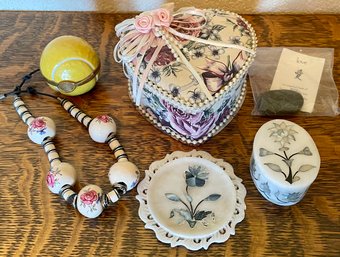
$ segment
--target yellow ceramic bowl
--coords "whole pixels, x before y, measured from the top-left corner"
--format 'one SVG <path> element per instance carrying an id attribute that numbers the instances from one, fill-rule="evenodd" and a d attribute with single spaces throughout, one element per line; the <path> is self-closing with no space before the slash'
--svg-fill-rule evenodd
<path id="1" fill-rule="evenodd" d="M 43 50 L 40 61 L 40 69 L 43 76 L 47 79 L 57 83 L 61 81 L 69 81 L 78 82 L 89 76 L 100 64 L 100 60 L 97 54 L 91 45 L 81 38 L 73 36 L 61 36 L 51 41 Z M 57 87 L 49 83 L 48 84 L 51 88 L 62 93 L 62 94 L 74 96 L 86 93 L 94 87 L 99 75 L 97 74 L 92 80 L 82 85 L 78 86 L 71 92 L 64 92 Z"/>

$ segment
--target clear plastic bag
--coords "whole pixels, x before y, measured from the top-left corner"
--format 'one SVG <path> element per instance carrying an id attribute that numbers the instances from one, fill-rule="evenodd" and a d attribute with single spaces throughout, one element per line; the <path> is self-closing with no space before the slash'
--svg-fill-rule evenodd
<path id="1" fill-rule="evenodd" d="M 332 75 L 333 63 L 334 49 L 330 48 L 314 48 L 292 47 L 285 47 L 291 50 L 306 55 L 325 59 L 324 65 L 319 86 L 316 97 L 314 107 L 312 112 L 307 112 L 299 111 L 291 115 L 314 116 L 335 116 L 340 114 L 340 109 L 338 106 L 338 91 Z M 283 47 L 258 47 L 255 60 L 249 70 L 249 75 L 254 101 L 254 108 L 251 115 L 260 115 L 264 116 L 268 115 L 272 116 L 281 115 L 283 114 L 269 113 L 271 114 L 265 113 L 259 109 L 261 102 L 261 97 L 266 92 L 270 91 L 279 60 L 283 49 Z"/>

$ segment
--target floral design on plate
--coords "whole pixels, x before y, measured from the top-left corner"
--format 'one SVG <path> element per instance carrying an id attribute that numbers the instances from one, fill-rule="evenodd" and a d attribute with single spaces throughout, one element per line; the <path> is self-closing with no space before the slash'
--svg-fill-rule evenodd
<path id="1" fill-rule="evenodd" d="M 165 243 L 170 243 L 172 247 L 182 245 L 191 250 L 206 249 L 214 242 L 225 242 L 230 236 L 235 234 L 235 225 L 243 220 L 245 213 L 245 205 L 244 200 L 246 191 L 241 179 L 235 176 L 232 166 L 221 159 L 216 159 L 206 152 L 193 150 L 189 152 L 176 151 L 161 160 L 153 162 L 145 173 L 145 178 L 139 184 L 137 188 L 138 192 L 137 198 L 140 203 L 139 216 L 146 223 L 145 227 L 154 231 L 158 239 Z"/>
<path id="2" fill-rule="evenodd" d="M 199 209 L 205 201 L 214 201 L 218 200 L 222 196 L 219 194 L 211 194 L 206 197 L 202 199 L 195 205 L 193 205 L 194 200 L 193 196 L 189 194 L 189 189 L 193 187 L 203 187 L 209 175 L 209 171 L 208 173 L 203 166 L 197 165 L 193 165 L 188 167 L 188 169 L 185 173 L 186 186 L 185 193 L 183 199 L 179 196 L 173 193 L 166 193 L 165 196 L 170 200 L 176 202 L 180 202 L 182 208 L 175 208 L 171 210 L 170 214 L 170 218 L 176 217 L 176 213 L 179 217 L 177 220 L 177 224 L 179 224 L 183 221 L 186 221 L 191 228 L 195 227 L 197 222 L 201 222 L 204 226 L 208 226 L 208 219 L 214 221 L 215 214 L 212 211 Z"/>

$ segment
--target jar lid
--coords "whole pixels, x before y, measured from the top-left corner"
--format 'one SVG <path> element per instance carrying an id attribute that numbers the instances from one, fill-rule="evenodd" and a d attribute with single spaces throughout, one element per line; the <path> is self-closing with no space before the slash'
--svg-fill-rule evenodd
<path id="1" fill-rule="evenodd" d="M 317 148 L 312 138 L 305 129 L 298 125 L 287 120 L 280 119 L 276 119 L 268 122 L 261 126 L 256 134 L 253 145 L 253 158 L 258 170 L 259 175 L 266 178 L 275 185 L 286 188 L 298 190 L 308 188 L 316 178 L 320 167 L 320 156 Z"/>
<path id="2" fill-rule="evenodd" d="M 201 248 L 207 249 L 212 242 L 225 242 L 230 236 L 235 234 L 235 225 L 243 220 L 246 207 L 244 201 L 246 191 L 241 179 L 236 177 L 230 164 L 220 159 L 216 159 L 206 152 L 194 150 L 190 152 L 182 152 L 178 151 L 166 156 L 163 160 L 153 162 L 145 173 L 145 179 L 139 183 L 137 199 L 140 201 L 139 216 L 146 223 L 145 227 L 154 230 L 157 238 L 164 243 L 170 243 L 172 247 L 182 245 L 191 250 L 197 250 Z"/>

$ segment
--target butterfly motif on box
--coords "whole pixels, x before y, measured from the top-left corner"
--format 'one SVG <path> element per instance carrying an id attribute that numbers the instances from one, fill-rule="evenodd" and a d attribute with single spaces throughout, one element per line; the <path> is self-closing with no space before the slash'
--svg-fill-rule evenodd
<path id="1" fill-rule="evenodd" d="M 207 87 L 211 92 L 215 93 L 223 86 L 231 80 L 240 69 L 245 59 L 241 50 L 236 57 L 231 63 L 230 56 L 228 57 L 227 64 L 219 61 L 213 60 L 208 58 L 207 65 L 205 68 L 202 68 L 203 71 L 202 76 L 205 83 Z"/>

